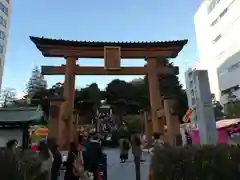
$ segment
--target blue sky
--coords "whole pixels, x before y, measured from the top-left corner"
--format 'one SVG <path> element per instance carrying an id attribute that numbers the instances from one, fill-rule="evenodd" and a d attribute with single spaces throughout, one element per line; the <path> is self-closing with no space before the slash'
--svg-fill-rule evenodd
<path id="1" fill-rule="evenodd" d="M 44 58 L 29 39 L 29 35 L 75 40 L 108 41 L 146 41 L 169 40 L 189 39 L 189 43 L 174 61 L 176 65 L 180 66 L 180 79 L 184 82 L 184 72 L 187 66 L 191 65 L 194 61 L 198 61 L 198 53 L 196 45 L 193 19 L 194 15 L 202 0 L 104 0 L 29 0 L 13 0 L 13 7 L 12 11 L 8 45 L 3 80 L 3 87 L 15 88 L 20 93 L 25 91 L 27 81 L 31 75 L 31 72 L 34 66 L 49 65 L 60 65 L 64 63 L 64 59 L 58 58 Z M 97 82 L 102 89 L 106 84 L 115 78 L 126 80 L 130 80 L 137 77 L 131 76 L 78 76 L 76 79 L 76 87 L 82 87 L 93 82 Z M 79 59 L 78 64 L 99 66 L 103 64 L 103 60 L 85 59 Z M 63 76 L 46 76 L 49 87 L 58 82 L 63 80 Z M 143 66 L 144 60 L 135 61 L 127 60 L 123 60 L 123 66 Z"/>

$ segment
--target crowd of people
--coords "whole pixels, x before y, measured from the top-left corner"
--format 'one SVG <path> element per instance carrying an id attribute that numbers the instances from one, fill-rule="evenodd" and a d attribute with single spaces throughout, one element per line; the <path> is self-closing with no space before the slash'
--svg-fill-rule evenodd
<path id="1" fill-rule="evenodd" d="M 161 138 L 161 134 L 157 133 L 154 133 L 151 140 L 148 140 L 146 136 L 147 135 L 141 135 L 137 133 L 132 132 L 130 133 L 127 128 L 127 126 L 123 123 L 119 130 L 120 146 L 120 161 L 121 163 L 125 163 L 128 159 L 129 151 L 131 147 L 132 151 L 132 152 L 134 159 L 136 178 L 136 180 L 140 180 L 141 179 L 140 172 L 140 166 L 142 161 L 144 161 L 142 158 L 142 149 L 149 145 L 150 143 L 150 149 L 148 146 L 147 149 L 149 149 L 149 152 L 153 152 L 155 149 L 162 148 L 160 149 L 164 148 L 165 144 L 163 140 Z"/>
<path id="2" fill-rule="evenodd" d="M 60 170 L 62 166 L 65 168 L 64 180 L 99 180 L 100 172 L 99 165 L 104 163 L 104 154 L 102 149 L 101 140 L 101 135 L 95 132 L 83 132 L 79 135 L 78 142 L 71 142 L 68 152 L 67 159 L 64 163 L 58 146 L 55 141 L 51 140 L 43 140 L 39 142 L 37 154 L 38 158 L 41 162 L 40 171 L 44 176 L 43 180 L 58 180 L 60 174 Z M 140 166 L 142 159 L 142 149 L 146 144 L 146 139 L 138 134 L 134 133 L 129 133 L 127 128 L 124 123 L 119 132 L 120 155 L 119 157 L 121 163 L 125 163 L 128 159 L 130 149 L 132 149 L 132 153 L 134 158 L 136 176 L 136 180 L 140 180 Z M 10 157 L 10 159 L 14 159 L 18 143 L 16 140 L 12 140 L 7 143 L 5 151 L 6 156 Z M 159 133 L 154 133 L 153 138 L 153 142 L 151 150 L 152 152 L 154 148 L 164 148 L 164 143 L 161 139 Z M 8 171 L 5 172 L 6 178 L 9 175 L 13 175 L 12 171 L 6 174 Z M 8 179 L 10 180 L 15 180 L 14 179 Z M 15 165 L 10 165 L 13 167 Z"/>
<path id="3" fill-rule="evenodd" d="M 64 180 L 77 180 L 81 179 L 86 180 L 99 180 L 100 172 L 99 165 L 103 163 L 103 160 L 104 154 L 102 150 L 100 133 L 99 134 L 95 132 L 89 133 L 84 132 L 80 134 L 78 139 L 78 143 L 74 142 L 70 143 L 70 147 L 68 153 L 66 162 L 64 163 L 65 171 Z"/>
<path id="4" fill-rule="evenodd" d="M 49 139 L 40 141 L 36 152 L 30 151 L 27 153 L 33 153 L 36 157 L 40 164 L 39 170 L 41 179 L 46 180 L 58 180 L 60 175 L 60 171 L 63 166 L 65 172 L 64 176 L 64 180 L 80 180 L 78 179 L 87 180 L 99 180 L 99 164 L 101 164 L 104 156 L 101 145 L 100 138 L 99 134 L 95 133 L 91 133 L 89 134 L 85 133 L 80 135 L 79 136 L 79 142 L 71 142 L 69 148 L 66 162 L 63 162 L 62 155 L 58 146 L 54 141 Z M 5 170 L 1 166 L 1 176 L 3 176 L 5 180 L 11 180 L 22 179 L 18 176 L 24 172 L 20 172 L 18 155 L 21 151 L 18 145 L 17 140 L 11 140 L 7 142 L 6 147 L 1 150 L 1 162 L 4 158 L 6 161 L 0 163 L 6 167 L 11 167 L 11 170 Z"/>
<path id="5" fill-rule="evenodd" d="M 62 156 L 59 150 L 57 145 L 51 142 L 39 141 L 38 152 L 34 152 L 26 150 L 21 149 L 17 140 L 13 139 L 9 140 L 6 144 L 6 148 L 2 149 L 1 153 L 1 157 L 0 159 L 2 167 L 0 169 L 1 170 L 0 174 L 4 177 L 4 180 L 11 180 L 22 179 L 24 175 L 23 168 L 20 161 L 22 161 L 24 157 L 23 154 L 28 155 L 25 158 L 32 155 L 34 161 L 35 159 L 40 164 L 38 177 L 39 176 L 45 180 L 57 180 L 59 176 L 62 163 Z M 25 159 L 25 163 L 26 162 L 30 163 L 28 164 L 30 167 L 32 162 Z M 11 167 L 11 169 L 6 168 L 2 168 L 5 167 Z"/>

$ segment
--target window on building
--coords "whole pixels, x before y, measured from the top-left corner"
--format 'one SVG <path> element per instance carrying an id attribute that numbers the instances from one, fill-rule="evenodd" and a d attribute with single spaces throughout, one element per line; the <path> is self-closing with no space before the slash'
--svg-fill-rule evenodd
<path id="1" fill-rule="evenodd" d="M 7 16 L 8 14 L 8 9 L 1 1 L 0 4 L 0 10 L 6 14 Z"/>
<path id="2" fill-rule="evenodd" d="M 220 0 L 209 0 L 208 3 L 207 9 L 208 13 L 211 13 L 213 9 L 217 6 L 218 3 L 219 5 Z"/>
<path id="3" fill-rule="evenodd" d="M 218 76 L 219 74 L 219 78 L 220 77 L 228 73 L 227 69 L 226 69 L 219 71 Z"/>
<path id="4" fill-rule="evenodd" d="M 224 10 L 219 16 L 219 18 L 221 18 L 227 13 L 228 9 L 227 7 L 225 10 L 224 8 Z"/>
<path id="5" fill-rule="evenodd" d="M 4 53 L 3 52 L 3 45 L 0 45 L 0 54 Z"/>
<path id="6" fill-rule="evenodd" d="M 196 105 L 195 98 L 192 98 L 192 104 L 194 107 L 195 103 Z"/>
<path id="7" fill-rule="evenodd" d="M 190 88 L 193 88 L 193 80 L 191 80 L 189 84 Z"/>
<path id="8" fill-rule="evenodd" d="M 221 34 L 217 36 L 213 41 L 214 43 L 218 42 L 221 38 L 222 37 Z"/>
<path id="9" fill-rule="evenodd" d="M 234 64 L 229 67 L 228 68 L 228 72 L 232 72 L 239 68 L 240 66 L 240 62 L 238 62 Z"/>
<path id="10" fill-rule="evenodd" d="M 240 61 L 238 61 L 238 62 L 231 65 L 226 68 L 222 69 L 224 70 L 219 71 L 218 76 L 219 74 L 219 77 L 224 75 L 230 72 L 232 72 L 240 68 Z"/>
<path id="11" fill-rule="evenodd" d="M 230 5 L 228 7 L 223 10 L 220 14 L 211 24 L 211 26 L 215 26 L 213 25 L 217 24 L 218 21 L 223 17 L 224 17 L 224 15 L 228 12 L 228 8 Z"/>
<path id="12" fill-rule="evenodd" d="M 8 26 L 7 25 L 7 22 L 1 15 L 0 18 L 0 24 L 4 27 Z"/>
<path id="13" fill-rule="evenodd" d="M 212 22 L 211 26 L 213 26 L 218 22 L 218 18 L 216 19 Z"/>
<path id="14" fill-rule="evenodd" d="M 0 39 L 4 40 L 5 38 L 5 33 L 4 32 L 0 30 Z"/>
<path id="15" fill-rule="evenodd" d="M 194 119 L 195 119 L 196 122 L 198 120 L 198 116 L 196 114 Z M 195 128 L 197 128 L 196 126 Z"/>
<path id="16" fill-rule="evenodd" d="M 194 95 L 194 90 L 191 90 L 191 96 L 194 97 L 195 93 Z"/>
<path id="17" fill-rule="evenodd" d="M 228 94 L 232 92 L 233 94 L 236 90 L 237 92 L 240 88 L 240 86 L 238 85 L 234 86 L 231 87 L 221 91 L 221 94 L 222 96 Z"/>
<path id="18" fill-rule="evenodd" d="M 192 75 L 193 75 L 191 70 L 188 74 L 188 78 L 189 80 L 192 79 Z"/>

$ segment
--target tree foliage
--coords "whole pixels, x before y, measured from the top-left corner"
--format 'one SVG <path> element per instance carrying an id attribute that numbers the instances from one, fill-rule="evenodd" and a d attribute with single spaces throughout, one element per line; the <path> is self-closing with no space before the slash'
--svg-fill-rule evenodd
<path id="1" fill-rule="evenodd" d="M 172 179 L 193 180 L 199 179 L 204 180 L 208 179 L 209 180 L 238 180 L 239 178 L 240 151 L 238 146 L 225 146 L 221 145 L 213 146 L 188 146 L 176 148 L 174 147 L 168 147 L 156 149 L 153 154 L 151 164 L 151 169 L 150 173 L 151 177 L 148 179 L 155 180 L 168 180 Z"/>
<path id="2" fill-rule="evenodd" d="M 125 122 L 127 127 L 130 132 L 132 132 L 141 133 L 143 130 L 144 124 L 143 117 L 140 115 L 128 115 L 123 117 L 123 121 Z"/>
<path id="3" fill-rule="evenodd" d="M 224 104 L 224 111 L 226 115 L 227 118 L 239 118 L 240 116 L 240 101 L 234 93 L 230 91 L 229 93 L 228 91 L 227 98 L 227 102 L 228 103 Z"/>
<path id="4" fill-rule="evenodd" d="M 121 120 L 122 118 L 122 116 L 128 113 L 132 113 L 135 112 L 135 113 L 139 110 L 140 104 L 138 100 L 138 97 L 136 93 L 136 89 L 132 83 L 130 83 L 117 79 L 115 79 L 107 85 L 106 90 L 105 96 L 107 103 L 111 105 L 113 108 L 114 113 L 119 115 Z"/>
<path id="5" fill-rule="evenodd" d="M 81 111 L 84 112 L 90 112 L 94 111 L 94 110 L 100 103 L 102 99 L 102 93 L 97 84 L 96 83 L 92 83 L 86 87 L 75 91 L 75 107 Z"/>
<path id="6" fill-rule="evenodd" d="M 41 73 L 40 69 L 36 66 L 32 71 L 31 77 L 30 78 L 27 84 L 26 90 L 27 88 L 27 93 L 34 93 L 36 92 L 45 90 L 47 87 L 47 82 L 44 78 L 44 77 Z"/>
<path id="7" fill-rule="evenodd" d="M 212 101 L 214 113 L 216 121 L 219 120 L 224 119 L 224 115 L 225 116 L 223 112 L 223 108 L 219 101 L 216 100 L 215 94 L 212 94 Z"/>
<path id="8" fill-rule="evenodd" d="M 146 108 L 149 108 L 149 96 L 147 75 L 141 80 L 136 81 L 138 82 L 127 82 L 122 80 L 116 79 L 107 84 L 105 91 L 101 91 L 96 83 L 92 83 L 84 88 L 78 89 L 75 90 L 75 108 L 82 113 L 86 114 L 90 114 L 89 118 L 94 115 L 94 111 L 100 104 L 102 100 L 113 107 L 113 112 L 119 116 L 121 121 L 125 115 L 130 114 L 139 114 L 139 111 Z M 180 121 L 185 114 L 188 108 L 186 93 L 182 88 L 177 75 L 177 70 L 176 73 L 172 75 L 159 76 L 159 85 L 161 89 L 160 94 L 164 97 L 168 97 L 170 96 L 176 99 L 178 103 L 178 113 Z M 35 96 L 42 100 L 46 96 L 57 94 L 58 95 L 63 96 L 64 84 L 62 83 L 58 83 L 53 86 L 49 89 L 45 89 L 46 85 L 40 86 L 35 84 L 47 84 L 45 83 L 31 83 L 35 81 L 30 79 L 37 79 L 35 78 L 30 78 L 29 89 L 28 93 L 36 90 L 34 89 L 42 89 L 36 93 L 35 92 Z M 159 63 L 164 63 L 165 65 L 173 67 L 173 65 L 167 61 L 159 61 Z M 41 74 L 35 67 L 32 77 L 37 77 L 33 74 Z"/>
<path id="9" fill-rule="evenodd" d="M 17 99 L 16 94 L 16 90 L 12 88 L 6 88 L 2 90 L 1 96 L 2 106 L 5 107 L 6 107 L 11 104 Z"/>

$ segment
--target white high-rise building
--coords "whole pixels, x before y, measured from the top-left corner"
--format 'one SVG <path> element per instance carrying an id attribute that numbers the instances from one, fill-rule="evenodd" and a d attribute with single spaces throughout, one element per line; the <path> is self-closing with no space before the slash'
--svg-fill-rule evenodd
<path id="1" fill-rule="evenodd" d="M 12 0 L 0 0 L 0 91 L 1 89 L 2 81 L 4 68 L 5 60 L 6 50 L 8 38 L 9 27 L 10 21 L 10 17 L 12 4 Z"/>
<path id="2" fill-rule="evenodd" d="M 231 90 L 236 96 L 240 97 L 240 52 L 240 0 L 205 0 L 201 5 L 195 15 L 194 19 L 197 43 L 200 57 L 201 66 L 208 70 L 209 77 L 211 90 L 216 96 L 217 99 L 224 105 L 227 101 L 227 96 Z"/>

